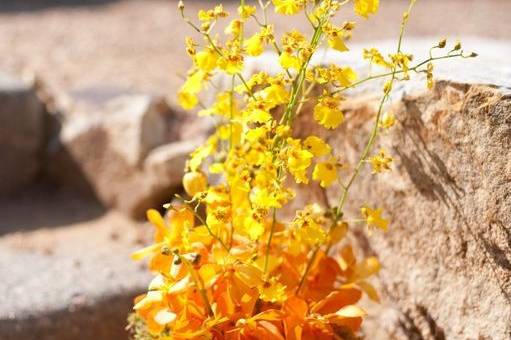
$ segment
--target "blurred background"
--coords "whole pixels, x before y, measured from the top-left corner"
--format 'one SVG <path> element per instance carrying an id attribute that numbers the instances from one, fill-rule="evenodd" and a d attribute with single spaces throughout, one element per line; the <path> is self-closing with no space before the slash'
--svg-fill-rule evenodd
<path id="1" fill-rule="evenodd" d="M 180 178 L 187 153 L 206 135 L 210 127 L 208 122 L 199 121 L 175 108 L 174 96 L 190 64 L 183 47 L 184 37 L 192 32 L 182 21 L 177 10 L 177 1 L 159 0 L 0 0 L 0 287 L 3 297 L 0 306 L 0 339 L 126 339 L 124 328 L 132 297 L 144 290 L 149 278 L 143 266 L 130 262 L 129 253 L 148 241 L 153 231 L 142 222 L 145 209 L 159 206 L 180 189 Z M 511 0 L 419 0 L 407 30 L 407 37 L 431 37 L 431 45 L 444 35 L 451 40 L 479 38 L 507 46 L 511 43 Z M 368 43 L 397 37 L 401 14 L 407 5 L 407 0 L 381 0 L 380 13 L 367 21 L 359 20 L 351 43 Z M 275 21 L 277 33 L 292 27 L 306 30 L 306 21 L 291 17 Z M 212 7 L 213 1 L 185 1 L 187 13 L 191 16 L 200 8 Z M 224 2 L 228 10 L 235 11 L 237 2 Z"/>
<path id="2" fill-rule="evenodd" d="M 133 89 L 165 94 L 174 91 L 189 64 L 183 48 L 184 35 L 192 35 L 190 28 L 183 24 L 176 8 L 177 1 L 157 0 L 125 1 L 91 0 L 2 0 L 0 4 L 0 48 L 2 52 L 0 63 L 1 68 L 18 72 L 28 69 L 41 75 L 49 83 L 71 91 L 78 91 L 99 84 L 126 89 Z M 408 28 L 407 36 L 428 36 L 436 39 L 445 35 L 453 39 L 470 36 L 510 41 L 511 23 L 510 17 L 511 1 L 505 0 L 419 0 Z M 371 41 L 396 37 L 399 27 L 399 18 L 407 4 L 407 0 L 381 0 L 380 12 L 368 21 L 360 20 L 353 37 L 354 42 Z M 198 9 L 214 5 L 215 1 L 185 1 L 187 13 L 193 17 Z M 294 17 L 285 20 L 280 19 L 276 22 L 277 30 L 292 26 L 299 28 L 307 26 L 305 22 Z M 228 1 L 224 4 L 231 11 L 237 6 L 237 2 Z M 346 17 L 352 18 L 351 13 Z"/>

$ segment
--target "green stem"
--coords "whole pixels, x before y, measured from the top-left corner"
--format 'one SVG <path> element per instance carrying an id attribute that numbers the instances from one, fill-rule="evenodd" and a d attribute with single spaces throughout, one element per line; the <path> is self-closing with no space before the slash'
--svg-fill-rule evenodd
<path id="1" fill-rule="evenodd" d="M 207 312 L 210 317 L 214 317 L 214 313 L 212 309 L 211 305 L 207 296 L 207 293 L 204 287 L 204 283 L 202 279 L 191 263 L 185 258 L 179 254 L 177 252 L 176 254 L 179 258 L 187 267 L 190 272 L 192 279 L 197 287 L 205 305 Z"/>
<path id="2" fill-rule="evenodd" d="M 295 295 L 298 295 L 304 283 L 306 278 L 308 275 L 313 263 L 314 263 L 316 256 L 320 248 L 321 247 L 316 247 L 316 248 L 312 254 L 301 277 L 300 281 L 295 291 Z"/>
<path id="3" fill-rule="evenodd" d="M 206 228 L 211 237 L 212 237 L 220 243 L 225 250 L 229 251 L 229 249 L 225 244 L 220 237 L 213 233 L 211 229 L 205 220 L 193 209 L 191 209 L 194 215 Z"/>
<path id="4" fill-rule="evenodd" d="M 347 184 L 346 184 L 342 194 L 339 199 L 338 205 L 335 214 L 335 221 L 339 220 L 343 213 L 343 209 L 346 202 L 349 191 L 352 185 L 357 177 L 371 150 L 378 134 L 378 128 L 384 104 L 389 97 L 397 74 L 396 66 L 394 65 L 391 73 L 390 86 L 388 91 L 386 91 L 380 102 L 376 117 L 375 122 L 370 135 L 355 169 Z M 416 1 L 412 0 L 405 15 L 403 15 L 403 19 L 401 23 L 400 32 L 396 54 L 400 53 L 405 29 L 409 14 L 415 2 Z M 420 67 L 424 63 L 421 63 L 414 68 Z"/>
<path id="5" fill-rule="evenodd" d="M 266 273 L 268 268 L 269 258 L 270 254 L 271 244 L 275 229 L 276 223 L 276 208 L 273 209 L 272 223 L 269 237 L 267 242 L 266 249 L 264 267 L 264 273 Z"/>
<path id="6" fill-rule="evenodd" d="M 355 87 L 368 81 L 369 81 L 390 76 L 395 73 L 397 75 L 405 72 L 402 70 L 397 70 L 394 72 L 389 72 L 371 76 L 362 79 L 351 84 L 350 85 L 334 91 L 330 94 L 335 94 L 343 92 L 347 90 Z M 408 71 L 412 71 L 418 73 L 422 72 L 418 69 L 422 66 L 430 62 L 445 59 L 462 56 L 461 52 L 460 54 L 447 55 L 439 57 L 435 57 L 429 58 L 410 68 Z"/>
<path id="7" fill-rule="evenodd" d="M 290 102 L 289 102 L 283 115 L 280 123 L 282 123 L 290 125 L 294 117 L 293 117 L 292 113 L 296 105 L 299 94 L 303 86 L 306 74 L 306 71 L 313 54 L 312 52 L 311 54 L 303 64 L 300 69 L 298 74 L 293 83 Z M 315 28 L 313 36 L 311 40 L 311 48 L 313 51 L 317 47 L 322 35 L 322 22 L 320 22 L 318 26 Z"/>

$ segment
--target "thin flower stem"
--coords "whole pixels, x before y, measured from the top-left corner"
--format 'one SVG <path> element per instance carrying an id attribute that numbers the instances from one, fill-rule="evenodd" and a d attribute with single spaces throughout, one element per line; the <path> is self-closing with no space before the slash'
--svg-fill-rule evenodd
<path id="1" fill-rule="evenodd" d="M 252 15 L 258 25 L 263 28 L 267 28 L 269 26 L 268 24 L 267 9 L 267 5 L 265 6 L 262 2 L 261 0 L 258 0 L 258 3 L 263 12 L 263 15 L 264 21 L 262 24 L 257 17 L 258 16 Z M 272 45 L 279 57 L 282 53 L 281 49 L 278 45 L 275 39 L 275 37 L 273 37 Z M 286 69 L 285 71 L 287 75 L 291 78 L 292 76 L 290 72 Z"/>
<path id="2" fill-rule="evenodd" d="M 396 66 L 393 66 L 392 72 L 390 74 L 391 78 L 390 83 L 381 100 L 379 106 L 373 127 L 369 138 L 366 144 L 355 169 L 347 184 L 343 189 L 335 213 L 334 220 L 330 227 L 330 232 L 343 215 L 343 208 L 348 196 L 349 190 L 357 177 L 376 139 L 379 123 L 383 109 L 383 105 L 389 97 L 397 73 Z M 411 10 L 415 1 L 412 0 L 409 7 L 402 20 L 399 39 L 397 49 L 397 53 L 401 53 L 401 46 L 405 28 L 409 13 Z M 314 252 L 309 262 L 312 263 L 315 259 L 316 255 L 320 248 L 321 247 L 317 247 Z M 308 274 L 307 268 L 302 277 L 301 282 L 297 290 L 297 292 Z M 326 248 L 326 255 L 330 250 L 333 244 L 329 242 Z M 416 68 L 421 67 L 422 63 L 416 66 Z"/>
<path id="3" fill-rule="evenodd" d="M 313 83 L 312 82 L 304 92 L 302 96 L 302 100 L 300 102 L 296 110 L 295 115 L 296 116 L 298 116 L 303 108 L 304 104 L 308 101 L 308 99 L 306 100 L 303 98 L 307 98 L 307 97 L 314 88 L 315 84 Z"/>
<path id="4" fill-rule="evenodd" d="M 291 95 L 291 99 L 281 120 L 281 124 L 282 123 L 289 125 L 292 123 L 294 117 L 293 117 L 292 113 L 297 103 L 298 95 L 302 88 L 305 78 L 307 68 L 312 57 L 314 53 L 312 53 L 303 64 L 300 69 L 298 74 L 293 83 L 292 91 Z M 311 40 L 311 48 L 313 52 L 318 45 L 322 35 L 322 30 L 321 26 L 322 22 L 315 28 L 313 36 Z"/>
<path id="5" fill-rule="evenodd" d="M 230 136 L 229 134 L 229 152 L 231 152 L 233 145 L 233 125 L 232 118 L 233 120 L 234 102 L 234 86 L 235 78 L 233 75 L 232 79 L 231 84 L 230 110 L 229 123 Z M 230 227 L 231 226 L 229 234 L 229 247 L 228 245 L 229 251 L 232 247 L 234 236 L 234 225 L 231 217 Z M 229 200 L 231 216 L 232 216 L 233 212 L 232 195 L 232 191 L 230 187 L 229 189 Z"/>
<path id="6" fill-rule="evenodd" d="M 367 77 L 353 83 L 348 86 L 336 90 L 331 92 L 331 94 L 335 94 L 343 92 L 347 90 L 358 86 L 359 85 L 369 81 L 390 76 L 393 74 L 401 74 L 405 72 L 404 70 L 397 70 L 394 72 L 388 72 L 375 75 Z M 418 73 L 422 72 L 422 70 L 419 70 L 420 67 L 430 62 L 445 59 L 457 57 L 462 57 L 461 53 L 457 54 L 446 55 L 439 57 L 435 57 L 429 58 L 410 68 L 408 71 L 412 71 Z"/>
<path id="7" fill-rule="evenodd" d="M 212 237 L 220 243 L 225 250 L 229 251 L 229 249 L 225 244 L 220 237 L 213 233 L 211 229 L 205 220 L 197 213 L 195 209 L 191 209 L 191 210 L 194 215 L 206 228 L 211 237 Z"/>
<path id="8" fill-rule="evenodd" d="M 204 283 L 202 279 L 191 263 L 188 260 L 178 253 L 174 253 L 187 267 L 190 272 L 192 279 L 197 287 L 205 305 L 208 315 L 212 317 L 214 316 L 214 313 L 212 309 L 211 304 L 208 299 L 206 289 L 205 291 Z"/>
<path id="9" fill-rule="evenodd" d="M 388 99 L 395 80 L 397 71 L 394 64 L 388 87 L 380 102 L 373 127 L 369 138 L 366 144 L 355 169 L 344 189 L 339 199 L 338 205 L 335 214 L 335 220 L 337 221 L 343 216 L 343 209 L 347 199 L 349 191 L 352 185 L 357 177 L 373 146 L 377 136 L 379 123 L 383 109 L 384 104 Z M 401 23 L 400 32 L 397 48 L 397 53 L 400 53 L 405 29 L 409 14 L 412 9 L 415 2 L 416 1 L 412 0 L 407 10 L 403 16 L 403 19 Z M 415 67 L 418 68 L 422 63 Z"/>
<path id="10" fill-rule="evenodd" d="M 307 277 L 312 266 L 316 258 L 316 256 L 320 248 L 318 245 L 314 251 L 309 259 L 303 274 L 302 275 L 298 285 L 295 291 L 295 295 L 298 295 L 305 281 L 306 277 Z"/>
<path id="11" fill-rule="evenodd" d="M 267 273 L 271 246 L 272 239 L 274 234 L 276 223 L 276 208 L 273 209 L 272 218 L 272 223 L 270 231 L 270 233 L 266 247 L 265 259 L 264 266 L 264 273 Z"/>
<path id="12" fill-rule="evenodd" d="M 244 33 L 244 22 L 242 19 L 240 27 L 240 39 L 239 44 L 240 42 L 240 47 L 243 47 Z M 244 9 L 243 8 L 245 5 L 245 0 L 240 0 L 240 8 Z"/>

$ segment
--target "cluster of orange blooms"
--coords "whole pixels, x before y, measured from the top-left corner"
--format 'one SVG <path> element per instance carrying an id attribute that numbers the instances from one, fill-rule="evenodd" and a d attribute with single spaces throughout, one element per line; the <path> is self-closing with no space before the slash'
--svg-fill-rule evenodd
<path id="1" fill-rule="evenodd" d="M 250 242 L 243 238 L 235 239 L 230 246 L 225 247 L 205 230 L 204 226 L 196 226 L 193 213 L 186 206 L 170 211 L 167 222 L 153 209 L 148 213 L 149 219 L 157 229 L 156 242 L 151 251 L 150 269 L 159 273 L 151 283 L 147 294 L 138 298 L 134 308 L 145 323 L 149 333 L 159 339 L 238 339 L 242 338 L 255 339 L 331 339 L 335 336 L 349 338 L 359 329 L 365 312 L 356 305 L 364 291 L 373 299 L 378 300 L 377 293 L 366 279 L 379 271 L 379 264 L 375 257 L 358 262 L 349 244 L 338 251 L 335 257 L 326 255 L 325 250 L 315 250 L 314 259 L 309 265 L 307 277 L 302 281 L 303 272 L 308 261 L 308 251 L 312 250 L 315 240 L 297 239 L 280 224 L 275 226 L 269 257 L 264 256 L 267 250 L 264 242 Z M 346 230 L 340 226 L 330 236 L 328 241 L 333 243 L 342 239 Z M 265 232 L 261 240 L 270 236 Z"/>
<path id="2" fill-rule="evenodd" d="M 189 197 L 176 204 L 166 204 L 164 217 L 156 210 L 148 210 L 147 217 L 156 229 L 154 244 L 134 253 L 133 259 L 150 258 L 149 267 L 156 275 L 150 284 L 147 293 L 136 298 L 130 326 L 136 339 L 351 339 L 358 336 L 365 312 L 358 304 L 364 294 L 373 301 L 379 301 L 378 293 L 368 279 L 381 269 L 376 257 L 357 259 L 346 237 L 350 227 L 357 222 L 386 232 L 388 225 L 381 209 L 362 206 L 358 217 L 346 218 L 344 208 L 352 184 L 363 166 L 371 166 L 374 174 L 390 170 L 393 158 L 383 150 L 373 152 L 372 147 L 380 131 L 392 128 L 396 118 L 389 112 L 383 112 L 395 81 L 408 79 L 411 72 L 427 74 L 428 87 L 431 83 L 432 60 L 463 56 L 459 43 L 445 55 L 434 57 L 431 50 L 445 48 L 445 39 L 430 50 L 430 59 L 412 66 L 412 56 L 401 51 L 401 41 L 411 5 L 403 17 L 397 51 L 385 58 L 376 48 L 364 50 L 363 58 L 383 72 L 360 79 L 354 70 L 347 66 L 310 64 L 311 58 L 323 44 L 342 53 L 349 51 L 347 42 L 355 27 L 354 21 L 335 24 L 337 12 L 352 1 L 322 0 L 275 0 L 258 2 L 262 17 L 255 6 L 248 5 L 242 0 L 235 17 L 227 24 L 224 35 L 213 31 L 216 25 L 230 16 L 221 5 L 199 11 L 197 23 L 185 15 L 183 2 L 178 5 L 184 19 L 203 40 L 202 45 L 191 38 L 186 39 L 186 50 L 194 64 L 178 94 L 178 101 L 186 110 L 201 106 L 199 114 L 217 117 L 217 130 L 189 156 L 182 185 Z M 342 164 L 339 156 L 327 142 L 318 136 L 294 137 L 293 124 L 305 102 L 313 103 L 313 120 L 321 127 L 333 130 L 343 123 L 343 91 L 377 78 L 387 79 L 372 131 L 357 164 Z M 340 190 L 339 203 L 334 207 L 323 207 L 315 203 L 304 206 L 288 219 L 282 210 L 296 195 L 291 184 L 292 180 L 303 186 L 315 180 L 323 189 L 336 184 Z M 279 41 L 267 19 L 267 9 L 283 15 L 304 14 L 314 30 L 310 38 L 295 30 L 283 34 Z M 243 72 L 246 56 L 257 57 L 268 48 L 273 49 L 282 69 L 276 74 L 258 72 L 245 79 Z M 218 92 L 215 102 L 207 107 L 201 103 L 199 92 L 212 86 L 215 72 L 230 79 L 231 87 Z M 379 0 L 353 0 L 355 13 L 366 18 L 378 10 Z M 245 25 L 253 20 L 261 29 L 249 37 L 245 37 Z M 311 96 L 313 87 L 321 90 L 321 96 Z M 344 177 L 338 174 L 342 171 L 351 173 Z"/>

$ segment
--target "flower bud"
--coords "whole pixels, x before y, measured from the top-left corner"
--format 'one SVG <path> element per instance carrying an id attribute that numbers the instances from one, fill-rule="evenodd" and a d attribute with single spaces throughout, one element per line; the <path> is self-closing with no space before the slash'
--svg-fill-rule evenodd
<path id="1" fill-rule="evenodd" d="M 160 250 L 161 254 L 167 256 L 169 256 L 172 252 L 170 248 L 169 249 L 168 245 L 163 245 Z"/>
<path id="2" fill-rule="evenodd" d="M 446 38 L 444 38 L 440 40 L 438 44 L 439 49 L 440 48 L 444 48 L 445 47 L 447 42 Z"/>
<path id="3" fill-rule="evenodd" d="M 178 8 L 179 10 L 183 10 L 185 6 L 184 5 L 183 1 L 181 0 L 178 2 Z"/>
<path id="4" fill-rule="evenodd" d="M 207 179 L 205 175 L 201 172 L 197 171 L 193 171 L 185 174 L 183 178 L 183 186 L 187 194 L 193 197 L 196 194 L 205 191 L 207 187 Z"/>
<path id="5" fill-rule="evenodd" d="M 392 89 L 392 83 L 390 80 L 388 81 L 384 84 L 383 91 L 386 94 L 390 93 L 390 92 Z"/>
<path id="6" fill-rule="evenodd" d="M 460 50 L 462 47 L 460 42 L 457 42 L 454 47 L 453 50 Z"/>

